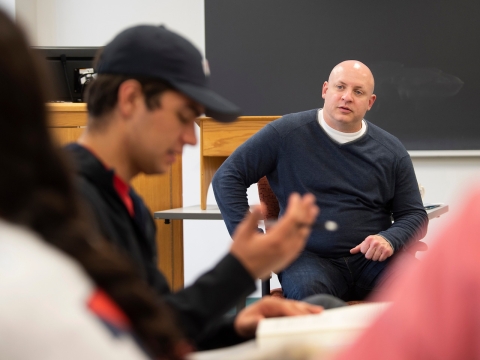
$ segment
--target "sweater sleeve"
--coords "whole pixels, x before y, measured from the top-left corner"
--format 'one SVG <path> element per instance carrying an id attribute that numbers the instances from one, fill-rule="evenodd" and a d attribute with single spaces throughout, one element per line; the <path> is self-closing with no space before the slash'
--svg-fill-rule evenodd
<path id="1" fill-rule="evenodd" d="M 244 342 L 253 338 L 244 338 L 237 334 L 234 328 L 234 323 L 236 316 L 230 315 L 226 315 L 217 321 L 209 325 L 209 327 L 201 334 L 197 343 L 197 350 L 200 351 L 215 349 L 228 346 L 232 346 Z"/>
<path id="2" fill-rule="evenodd" d="M 241 263 L 233 255 L 228 254 L 211 270 L 200 276 L 196 282 L 182 290 L 172 293 L 165 277 L 159 270 L 157 266 L 155 239 L 155 226 L 153 218 L 141 199 L 137 196 L 132 196 L 139 219 L 134 222 L 124 206 L 116 206 L 122 202 L 116 200 L 117 193 L 111 187 L 111 180 L 106 181 L 107 185 L 103 186 L 100 181 L 92 182 L 80 173 L 77 177 L 77 186 L 92 217 L 92 223 L 105 238 L 127 254 L 132 260 L 145 280 L 155 291 L 160 299 L 168 303 L 175 313 L 179 326 L 183 331 L 186 337 L 197 344 L 207 338 L 210 343 L 220 344 L 224 343 L 229 344 L 233 341 L 242 341 L 241 337 L 236 339 L 232 321 L 223 321 L 222 317 L 229 310 L 234 307 L 237 301 L 253 292 L 255 288 L 255 281 Z M 83 163 L 84 171 L 90 170 L 90 164 Z M 89 162 L 93 156 L 85 153 Z M 106 171 L 101 165 L 100 170 Z"/>
<path id="3" fill-rule="evenodd" d="M 180 324 L 189 339 L 193 340 L 200 348 L 205 348 L 209 345 L 202 346 L 202 340 L 211 343 L 214 337 L 216 346 L 232 345 L 231 334 L 224 339 L 219 332 L 219 328 L 228 329 L 228 334 L 234 333 L 233 326 L 233 321 L 221 321 L 222 316 L 235 306 L 239 299 L 244 298 L 255 290 L 255 281 L 240 262 L 231 254 L 227 254 L 214 268 L 198 278 L 193 284 L 180 291 L 173 293 L 164 294 L 164 299 L 175 311 Z"/>
<path id="4" fill-rule="evenodd" d="M 247 190 L 249 186 L 257 182 L 261 178 L 275 170 L 281 140 L 279 135 L 275 128 L 270 124 L 268 124 L 240 146 L 231 154 L 217 171 L 213 177 L 212 184 L 214 195 L 228 230 L 231 236 L 238 225 L 243 219 L 249 210 L 247 195 Z"/>
<path id="5" fill-rule="evenodd" d="M 232 254 L 227 254 L 215 267 L 201 276 L 190 286 L 173 294 L 165 277 L 158 269 L 155 261 L 145 263 L 143 268 L 138 270 L 146 269 L 144 275 L 159 297 L 167 302 L 174 311 L 180 327 L 184 332 L 187 338 L 193 341 L 199 348 L 204 349 L 232 345 L 236 342 L 247 340 L 236 336 L 233 327 L 233 321 L 223 319 L 223 315 L 235 306 L 239 299 L 244 298 L 255 290 L 255 281 L 239 261 Z M 102 219 L 103 214 L 108 214 L 107 208 L 103 213 L 99 210 L 101 203 L 97 201 L 96 206 L 92 207 L 97 216 L 92 218 L 92 222 L 107 239 L 116 239 L 115 232 L 108 219 Z M 88 184 L 83 185 L 83 194 L 88 193 Z M 117 247 L 122 248 L 122 244 L 116 241 L 112 241 Z"/>
<path id="6" fill-rule="evenodd" d="M 426 234 L 428 223 L 428 217 L 424 208 L 420 194 L 412 162 L 409 155 L 405 155 L 399 162 L 397 166 L 396 173 L 394 196 L 392 204 L 392 215 L 394 222 L 390 228 L 378 234 L 382 236 L 388 240 L 393 246 L 395 253 L 403 248 L 411 241 L 417 241 L 423 238 Z"/>

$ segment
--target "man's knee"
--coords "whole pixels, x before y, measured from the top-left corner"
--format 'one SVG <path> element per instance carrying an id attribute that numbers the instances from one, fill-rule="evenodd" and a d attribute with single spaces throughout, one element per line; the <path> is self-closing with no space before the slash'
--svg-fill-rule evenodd
<path id="1" fill-rule="evenodd" d="M 284 274 L 282 276 L 282 287 L 284 295 L 287 299 L 302 300 L 313 295 L 322 294 L 336 295 L 335 291 L 332 287 L 325 283 L 317 279 L 291 279 L 288 275 Z"/>
<path id="2" fill-rule="evenodd" d="M 325 309 L 329 309 L 341 307 L 348 305 L 347 303 L 340 299 L 332 295 L 326 294 L 320 294 L 316 295 L 313 295 L 301 300 L 310 304 L 322 306 Z"/>

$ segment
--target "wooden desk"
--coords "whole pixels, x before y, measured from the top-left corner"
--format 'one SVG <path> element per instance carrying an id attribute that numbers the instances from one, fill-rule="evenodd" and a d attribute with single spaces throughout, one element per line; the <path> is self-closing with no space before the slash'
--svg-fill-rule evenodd
<path id="1" fill-rule="evenodd" d="M 279 116 L 244 116 L 238 118 L 238 120 L 232 123 L 221 123 L 209 118 L 198 118 L 197 123 L 200 127 L 200 142 L 201 196 L 200 205 L 202 210 L 206 210 L 206 200 L 209 186 L 215 173 L 228 156 L 239 146 L 268 123 L 281 117 Z"/>
<path id="2" fill-rule="evenodd" d="M 132 184 L 135 189 L 145 201 L 146 205 L 151 209 L 160 210 L 182 207 L 182 162 L 180 156 L 168 173 L 160 176 L 151 176 L 139 175 L 133 180 Z M 177 289 L 183 287 L 184 278 L 183 271 L 183 220 L 175 220 L 172 225 L 166 225 L 162 222 L 157 222 L 157 243 L 159 254 L 159 261 L 158 265 L 169 282 L 172 288 Z M 60 145 L 76 141 L 83 131 L 87 123 L 86 103 L 52 103 L 47 105 L 51 133 Z"/>
<path id="3" fill-rule="evenodd" d="M 206 209 L 202 209 L 199 205 L 184 207 L 154 212 L 154 219 L 163 219 L 167 224 L 171 220 L 176 220 L 180 219 L 185 220 L 223 220 L 221 213 L 217 205 L 207 205 Z"/>
<path id="4" fill-rule="evenodd" d="M 167 223 L 171 220 L 183 219 L 198 220 L 223 220 L 221 213 L 217 205 L 207 205 L 207 209 L 203 209 L 198 205 L 188 207 L 169 209 L 170 210 L 157 211 L 153 214 L 155 219 L 163 219 Z M 449 211 L 449 206 L 445 204 L 441 204 L 439 207 L 432 209 L 426 210 L 429 220 L 439 217 Z"/>

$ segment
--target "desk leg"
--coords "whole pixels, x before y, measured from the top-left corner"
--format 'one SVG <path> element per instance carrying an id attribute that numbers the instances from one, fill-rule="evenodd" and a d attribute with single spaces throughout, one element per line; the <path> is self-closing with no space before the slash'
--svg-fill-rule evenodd
<path id="1" fill-rule="evenodd" d="M 209 157 L 205 156 L 201 158 L 201 205 L 201 209 L 206 211 L 206 205 L 208 190 L 212 180 L 213 176 L 217 170 L 226 159 L 228 157 Z"/>
<path id="2" fill-rule="evenodd" d="M 169 225 L 161 222 L 157 222 L 157 238 L 158 260 L 158 265 L 161 271 L 168 281 L 173 291 L 177 291 L 183 288 L 184 282 L 183 246 L 183 220 L 172 220 Z"/>
<path id="3" fill-rule="evenodd" d="M 261 289 L 262 297 L 269 295 L 270 295 L 270 278 L 269 278 L 265 280 L 262 280 L 261 285 Z"/>

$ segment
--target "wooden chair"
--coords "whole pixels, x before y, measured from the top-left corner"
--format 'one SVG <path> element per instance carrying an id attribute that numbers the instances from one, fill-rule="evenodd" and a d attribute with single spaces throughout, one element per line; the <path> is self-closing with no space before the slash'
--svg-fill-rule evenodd
<path id="1" fill-rule="evenodd" d="M 278 201 L 270 186 L 266 177 L 262 177 L 257 184 L 260 201 L 266 205 L 266 213 L 264 214 L 265 230 L 268 231 L 268 222 L 277 220 L 279 213 L 279 206 Z M 273 295 L 279 297 L 283 297 L 283 293 L 281 288 L 270 290 L 270 283 L 271 275 L 270 278 L 262 281 L 262 296 L 269 295 Z"/>
<path id="2" fill-rule="evenodd" d="M 260 201 L 266 204 L 266 213 L 264 214 L 265 230 L 268 231 L 268 223 L 277 220 L 279 212 L 279 206 L 278 201 L 270 186 L 266 177 L 262 177 L 257 184 Z M 262 296 L 269 295 L 279 297 L 283 297 L 283 292 L 281 288 L 277 288 L 272 290 L 270 288 L 270 278 L 262 281 Z M 418 241 L 407 249 L 414 255 L 417 251 L 425 251 L 428 249 L 428 245 L 422 241 Z M 359 303 L 363 301 L 350 301 L 349 304 Z"/>

